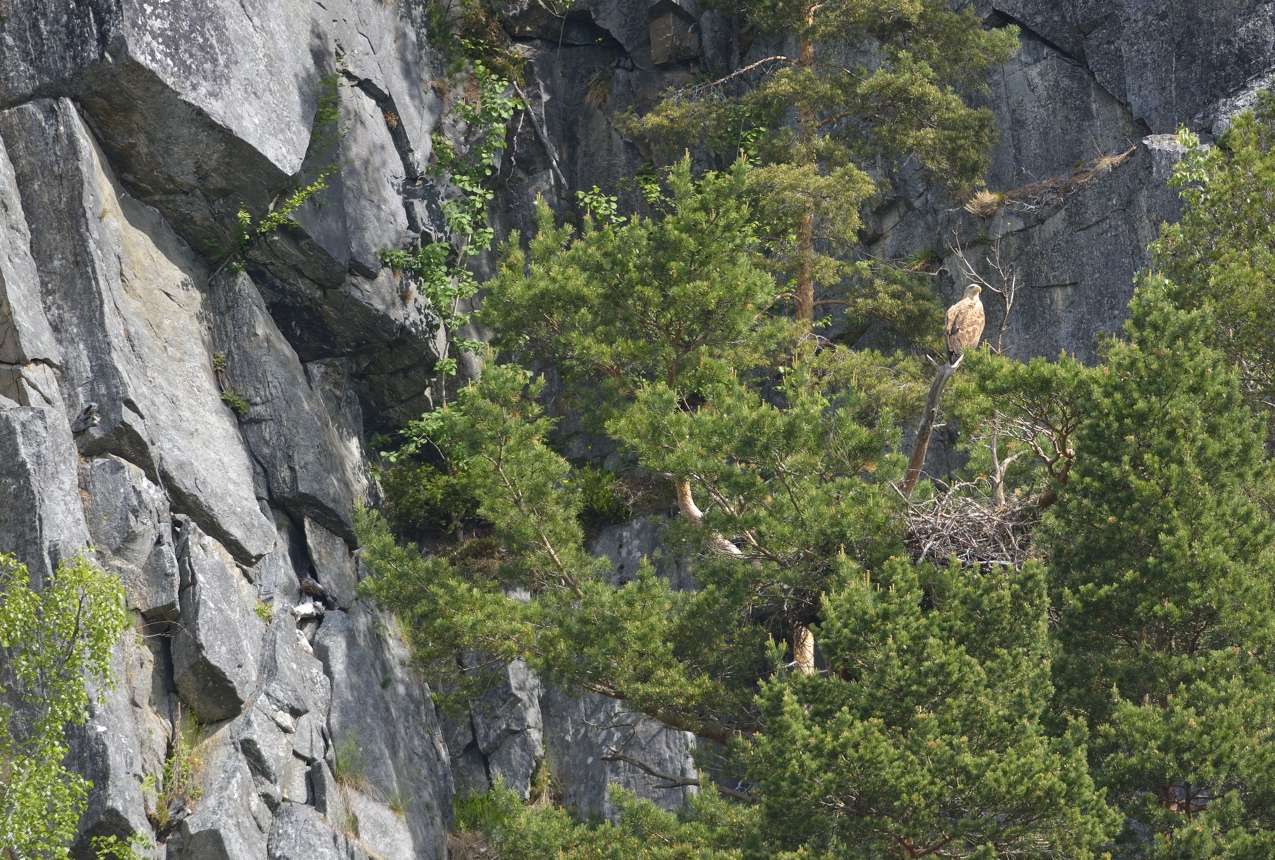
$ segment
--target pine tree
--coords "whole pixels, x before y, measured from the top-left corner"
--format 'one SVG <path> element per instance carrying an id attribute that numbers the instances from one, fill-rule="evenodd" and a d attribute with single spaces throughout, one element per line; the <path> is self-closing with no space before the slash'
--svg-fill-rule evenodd
<path id="1" fill-rule="evenodd" d="M 1255 109 L 1240 114 L 1215 146 L 1203 146 L 1196 136 L 1184 130 L 1178 138 L 1187 148 L 1187 156 L 1175 166 L 1172 184 L 1180 188 L 1185 206 L 1181 223 L 1165 226 L 1154 248 L 1156 265 L 1169 280 L 1171 296 L 1180 306 L 1191 309 L 1209 307 L 1212 312 L 1211 340 L 1240 370 L 1245 390 L 1267 414 L 1268 432 L 1275 439 L 1275 327 L 1271 323 L 1271 309 L 1275 304 L 1275 93 L 1262 92 Z"/>
<path id="2" fill-rule="evenodd" d="M 815 319 L 815 291 L 853 277 L 871 287 L 849 299 L 824 302 L 850 305 L 856 322 L 875 316 L 923 326 L 934 322 L 923 293 L 898 273 L 847 262 L 862 227 L 861 209 L 890 179 L 894 163 L 912 157 L 938 182 L 951 189 L 967 189 L 981 181 L 995 136 L 991 112 L 966 106 L 961 92 L 984 88 L 987 68 L 1008 58 L 1017 46 L 1016 29 L 985 30 L 970 7 L 954 13 L 945 0 L 746 0 L 729 11 L 745 17 L 764 34 L 794 47 L 730 72 L 725 78 L 673 93 L 647 116 L 629 118 L 627 127 L 668 158 L 680 155 L 683 147 L 704 145 L 728 157 L 745 152 L 758 162 L 751 179 L 779 271 L 792 283 L 797 319 L 809 323 Z"/>
<path id="3" fill-rule="evenodd" d="M 1129 856 L 1179 858 L 1270 856 L 1275 847 L 1275 756 L 1269 742 L 1275 726 L 1275 553 L 1275 528 L 1257 500 L 1269 481 L 1260 434 L 1235 370 L 1222 353 L 1206 345 L 1216 325 L 1206 312 L 1180 310 L 1168 299 L 1173 288 L 1162 279 L 1149 276 L 1136 291 L 1124 342 L 1110 345 L 1086 403 L 1086 415 L 1076 437 L 1077 459 L 1069 484 L 1044 526 L 1059 621 L 1060 652 L 1054 671 L 1058 715 L 1086 719 L 1094 732 L 1091 760 L 1096 778 L 1129 819 L 1125 842 Z"/>
<path id="4" fill-rule="evenodd" d="M 766 717 L 765 729 L 744 756 L 761 790 L 761 841 L 770 856 L 835 858 L 1008 857 L 1089 858 L 1117 824 L 1087 773 L 1084 726 L 1075 724 L 1051 738 L 1040 721 L 1050 695 L 1046 580 L 1042 567 L 965 569 L 955 562 L 940 572 L 895 558 L 872 580 L 856 571 L 827 596 L 817 635 L 833 677 L 791 676 L 766 682 L 759 697 Z"/>
<path id="5" fill-rule="evenodd" d="M 762 314 L 777 288 L 753 263 L 746 205 L 729 191 L 736 178 L 711 175 L 695 184 L 685 164 L 670 177 L 671 204 L 664 215 L 562 232 L 545 219 L 526 259 L 513 245 L 483 313 L 503 343 L 561 369 L 568 391 L 648 473 L 669 476 L 684 508 L 669 536 L 699 587 L 677 592 L 645 565 L 635 581 L 613 588 L 607 565 L 585 553 L 573 469 L 547 444 L 552 426 L 538 403 L 542 384 L 515 366 L 492 364 L 454 405 L 429 416 L 414 429 L 475 494 L 491 534 L 425 559 L 403 548 L 371 517 L 359 523 L 368 562 L 378 573 L 363 588 L 405 617 L 417 658 L 445 689 L 469 697 L 505 662 L 520 657 L 550 683 L 627 700 L 628 707 L 722 744 L 722 771 L 747 780 L 760 804 L 733 845 L 631 804 L 619 829 L 562 828 L 560 819 L 516 815 L 500 825 L 507 845 L 536 844 L 545 855 L 674 857 L 727 849 L 778 857 L 920 857 L 931 849 L 962 858 L 1037 851 L 1039 856 L 1081 857 L 1110 832 L 1110 816 L 1087 776 L 1081 727 L 1050 738 L 1040 720 L 1048 695 L 1046 610 L 1040 569 L 936 572 L 904 561 L 897 496 L 888 483 L 902 472 L 893 404 L 915 398 L 919 380 L 906 364 L 843 349 L 817 351 Z M 823 640 L 831 674 L 816 674 L 794 647 L 808 628 Z M 628 854 L 632 827 L 648 827 L 682 848 Z"/>

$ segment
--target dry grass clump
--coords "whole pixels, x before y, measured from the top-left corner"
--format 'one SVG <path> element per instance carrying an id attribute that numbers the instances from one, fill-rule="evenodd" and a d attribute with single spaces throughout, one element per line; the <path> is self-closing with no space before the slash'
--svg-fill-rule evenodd
<path id="1" fill-rule="evenodd" d="M 1137 150 L 1135 146 L 1121 153 L 1103 155 L 1079 165 L 1068 177 L 1059 176 L 1046 181 L 1023 186 L 1007 192 L 1003 195 L 1006 202 L 1027 210 L 1037 209 L 1073 194 L 1090 181 L 1105 176 L 1129 158 Z"/>
<path id="2" fill-rule="evenodd" d="M 980 218 L 988 218 L 993 216 L 1005 202 L 1005 194 L 984 189 L 976 193 L 972 199 L 964 205 L 965 210 Z"/>
<path id="3" fill-rule="evenodd" d="M 595 109 L 602 110 L 609 104 L 611 97 L 611 92 L 614 69 L 610 68 L 600 68 L 586 81 L 586 92 L 584 101 L 587 106 Z"/>
<path id="4" fill-rule="evenodd" d="M 481 831 L 461 831 L 447 834 L 447 843 L 448 855 L 451 860 L 499 860 L 499 854 Z"/>

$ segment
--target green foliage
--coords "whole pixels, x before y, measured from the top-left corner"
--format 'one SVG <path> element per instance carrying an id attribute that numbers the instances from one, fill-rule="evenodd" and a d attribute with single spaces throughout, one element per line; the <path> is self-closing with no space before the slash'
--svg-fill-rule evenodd
<path id="1" fill-rule="evenodd" d="M 1095 734 L 1091 755 L 1097 777 L 1126 815 L 1150 830 L 1151 843 L 1132 830 L 1127 834 L 1130 856 L 1176 858 L 1262 856 L 1275 846 L 1275 798 L 1269 738 L 1275 727 L 1275 650 L 1275 528 L 1257 501 L 1270 484 L 1260 433 L 1231 362 L 1207 343 L 1216 327 L 1207 312 L 1180 310 L 1170 301 L 1171 287 L 1158 277 L 1147 277 L 1134 294 L 1125 342 L 1112 344 L 1084 402 L 1085 418 L 1076 436 L 1078 457 L 1069 486 L 1045 524 L 1059 618 L 1060 654 L 1054 665 L 1058 714 L 1087 719 Z"/>
<path id="2" fill-rule="evenodd" d="M 902 548 L 899 531 L 892 520 L 897 498 L 886 482 L 901 477 L 901 460 L 885 453 L 897 443 L 892 427 L 870 427 L 860 422 L 856 391 L 824 391 L 816 367 L 802 363 L 788 370 L 776 392 L 787 408 L 780 408 L 736 379 L 707 391 L 703 405 L 692 412 L 680 408 L 674 392 L 655 386 L 643 388 L 631 409 L 607 425 L 611 435 L 640 452 L 642 466 L 689 482 L 699 496 L 717 502 L 703 514 L 704 528 L 682 537 L 696 543 L 706 555 L 696 567 L 697 582 L 716 585 L 761 616 L 768 634 L 783 642 L 797 624 L 808 624 L 818 613 L 820 597 L 840 573 L 843 555 L 871 569 Z M 742 536 L 742 557 L 729 560 L 719 557 L 711 546 L 713 534 Z"/>
<path id="3" fill-rule="evenodd" d="M 1037 498 L 1046 508 L 1067 483 L 1076 457 L 1075 436 L 1086 415 L 1086 404 L 1095 371 L 1063 353 L 1053 362 L 1039 358 L 1023 363 L 980 349 L 966 352 L 962 373 L 954 378 L 948 398 L 948 414 L 963 427 L 963 445 L 970 456 L 969 471 L 976 475 L 993 475 L 997 465 L 1013 464 L 1004 469 L 1002 492 Z"/>
<path id="4" fill-rule="evenodd" d="M 143 860 L 149 850 L 153 847 L 149 839 L 139 833 L 135 833 L 132 838 L 126 841 L 115 835 L 93 837 L 91 844 L 97 860 Z"/>
<path id="5" fill-rule="evenodd" d="M 236 214 L 236 231 L 232 249 L 223 266 L 238 257 L 246 253 L 254 239 L 267 236 L 284 227 L 296 226 L 293 215 L 307 202 L 327 188 L 326 180 L 336 168 L 325 170 L 310 184 L 298 189 L 285 198 L 279 205 L 261 219 L 254 221 L 250 213 L 242 207 Z"/>
<path id="6" fill-rule="evenodd" d="M 192 804 L 202 798 L 203 790 L 198 781 L 203 762 L 194 752 L 203 738 L 204 726 L 191 712 L 180 712 L 170 743 L 162 774 L 162 785 L 155 799 L 153 809 L 148 812 L 148 819 L 158 833 L 167 833 L 173 825 L 169 807 L 179 802 L 184 805 Z M 154 782 L 152 777 L 150 792 L 144 782 L 143 788 L 148 796 L 154 791 Z"/>
<path id="7" fill-rule="evenodd" d="M 492 329 L 497 346 L 519 352 L 527 361 L 554 362 L 572 379 L 599 387 L 605 403 L 616 397 L 631 397 L 642 383 L 658 381 L 670 387 L 695 386 L 726 374 L 730 366 L 748 367 L 756 363 L 760 348 L 776 334 L 764 317 L 780 293 L 772 279 L 754 265 L 758 248 L 752 211 L 742 200 L 748 170 L 741 162 L 729 173 L 710 173 L 694 182 L 688 157 L 667 172 L 669 197 L 655 217 L 596 223 L 587 215 L 581 233 L 554 225 L 551 211 L 542 201 L 537 208 L 538 230 L 525 254 L 515 236 L 505 245 L 499 275 L 485 285 L 488 293 L 479 319 Z M 587 206 L 601 206 L 595 195 L 584 196 Z"/>
<path id="8" fill-rule="evenodd" d="M 335 147 L 344 136 L 345 130 L 340 124 L 340 88 L 343 84 L 342 73 L 338 70 L 320 77 L 319 95 L 312 124 L 311 138 L 307 150 L 305 162 L 312 162 L 320 160 Z"/>
<path id="9" fill-rule="evenodd" d="M 367 787 L 366 770 L 367 766 L 366 759 L 361 746 L 360 737 L 357 731 L 352 730 L 345 733 L 334 749 L 333 775 L 338 784 L 347 788 L 360 789 Z"/>
<path id="10" fill-rule="evenodd" d="M 445 471 L 434 465 L 403 461 L 381 470 L 378 475 L 386 500 L 385 510 L 391 525 L 397 530 L 411 534 L 432 533 L 451 533 L 476 516 L 478 501 L 467 484 L 463 475 Z"/>
<path id="11" fill-rule="evenodd" d="M 243 396 L 233 389 L 227 388 L 221 392 L 221 400 L 228 407 L 240 418 L 244 416 L 251 410 L 252 404 L 247 401 Z"/>
<path id="12" fill-rule="evenodd" d="M 394 792 L 390 794 L 386 801 L 388 807 L 400 818 L 405 818 L 412 798 L 411 792 L 399 786 Z"/>
<path id="13" fill-rule="evenodd" d="M 334 72 L 321 78 L 319 96 L 309 145 L 301 170 L 290 182 L 291 190 L 285 190 L 282 201 L 277 201 L 266 215 L 256 221 L 248 210 L 242 207 L 236 212 L 232 240 L 228 251 L 218 243 L 210 243 L 205 247 L 209 253 L 223 258 L 218 270 L 226 268 L 233 272 L 243 271 L 243 258 L 255 240 L 266 237 L 286 227 L 296 226 L 294 216 L 301 207 L 311 202 L 317 203 L 326 189 L 328 178 L 339 171 L 340 165 L 333 160 L 323 163 L 324 159 L 335 158 L 336 146 L 344 136 L 346 130 L 339 125 L 341 73 Z"/>
<path id="14" fill-rule="evenodd" d="M 506 810 L 516 808 L 510 799 L 517 801 L 517 796 L 505 787 L 502 780 L 490 791 L 484 794 L 477 794 L 458 796 L 454 802 L 455 829 L 461 832 L 478 831 L 491 833 L 504 821 Z"/>
<path id="15" fill-rule="evenodd" d="M 669 815 L 617 794 L 618 822 L 579 822 L 546 804 L 525 806 L 502 789 L 461 806 L 462 826 L 482 829 L 504 857 L 979 858 L 1260 858 L 1275 850 L 1275 664 L 1275 528 L 1265 507 L 1275 495 L 1252 404 L 1262 400 L 1263 331 L 1256 310 L 1234 324 L 1216 315 L 1236 290 L 1262 290 L 1253 226 L 1231 228 L 1225 195 L 1267 198 L 1261 113 L 1256 125 L 1240 123 L 1219 154 L 1195 151 L 1180 172 L 1202 214 L 1178 235 L 1168 230 L 1157 251 L 1184 283 L 1148 275 L 1136 291 L 1125 341 L 1109 343 L 1096 369 L 1067 358 L 1018 364 L 984 350 L 968 353 L 949 411 L 965 435 L 975 484 L 990 475 L 1000 497 L 956 498 L 976 515 L 1021 515 L 1043 558 L 995 568 L 929 567 L 906 560 L 909 514 L 893 487 L 901 471 L 899 425 L 919 410 L 930 376 L 915 360 L 829 345 L 772 316 L 784 293 L 764 261 L 775 199 L 804 193 L 811 164 L 767 156 L 777 138 L 758 138 L 759 172 L 747 161 L 693 180 L 688 157 L 661 174 L 640 177 L 652 214 L 618 218 L 613 199 L 596 189 L 580 194 L 581 229 L 558 227 L 544 204 L 526 250 L 511 239 L 481 317 L 507 355 L 560 374 L 556 413 L 576 411 L 642 474 L 663 476 L 676 491 L 680 513 L 665 537 L 698 590 L 675 592 L 645 564 L 635 581 L 613 588 L 608 563 L 584 552 L 584 527 L 633 513 L 620 476 L 571 466 L 550 447 L 542 379 L 494 359 L 457 401 L 409 426 L 404 455 L 428 451 L 436 470 L 470 495 L 485 530 L 427 557 L 395 543 L 383 521 L 361 511 L 356 526 L 374 572 L 359 588 L 403 617 L 415 658 L 452 704 L 463 705 L 498 682 L 502 665 L 520 658 L 550 683 L 626 700 L 632 709 L 723 744 L 713 778 L 733 777 L 751 803 L 725 804 L 709 784 L 689 816 Z M 928 61 L 959 53 L 963 31 L 937 2 L 856 4 L 842 8 L 904 18 L 947 44 L 905 52 L 883 35 L 886 79 Z M 900 327 L 929 325 L 905 278 L 890 280 L 869 267 L 842 271 L 891 285 L 868 298 Z M 807 674 L 792 650 L 812 630 L 827 671 Z M 933 142 L 935 163 L 961 158 L 956 137 Z M 971 37 L 984 61 L 1003 37 Z M 1244 282 L 1216 274 L 1247 259 Z M 821 183 L 838 167 L 832 158 L 814 162 Z M 1260 179 L 1245 184 L 1231 174 L 1238 164 Z M 842 166 L 874 148 L 864 137 Z M 1191 258 L 1196 242 L 1224 252 Z"/>
<path id="16" fill-rule="evenodd" d="M 460 338 L 457 332 L 471 321 L 468 303 L 478 291 L 478 283 L 465 264 L 471 256 L 489 249 L 495 233 L 487 223 L 487 207 L 494 193 L 486 186 L 494 171 L 494 160 L 505 147 L 508 122 L 522 104 L 518 98 L 505 94 L 510 82 L 478 61 L 472 69 L 479 91 L 473 101 L 463 100 L 456 105 L 457 116 L 466 124 L 468 149 L 459 153 L 445 137 L 434 135 L 435 162 L 430 169 L 431 174 L 443 178 L 461 193 L 442 205 L 452 242 L 428 243 L 412 251 L 379 249 L 376 256 L 386 265 L 408 276 L 434 312 L 448 337 L 436 365 L 440 400 L 446 402 L 446 378 L 457 373 L 457 359 L 449 354 L 451 346 L 475 354 L 483 348 L 481 342 Z"/>
<path id="17" fill-rule="evenodd" d="M 442 53 L 446 70 L 450 74 L 464 73 L 467 64 L 481 64 L 501 77 L 514 82 L 522 82 L 526 61 L 520 53 L 512 48 L 512 42 L 501 26 L 496 14 L 480 0 L 427 0 L 426 11 L 430 34 L 430 44 Z M 557 4 L 550 1 L 546 8 L 553 12 Z"/>
<path id="18" fill-rule="evenodd" d="M 744 829 L 753 827 L 755 817 L 750 809 L 727 804 L 710 791 L 692 799 L 690 815 L 682 816 L 664 812 L 648 801 L 639 800 L 621 789 L 612 788 L 611 796 L 619 821 L 578 824 L 562 809 L 527 804 L 501 784 L 486 795 L 457 803 L 457 824 L 468 829 L 483 829 L 504 860 L 539 860 L 550 856 L 562 860 L 594 860 L 598 858 L 623 858 L 627 860 L 742 860 L 743 854 L 733 844 Z"/>
<path id="19" fill-rule="evenodd" d="M 88 715 L 87 679 L 99 685 L 111 685 L 110 664 L 112 649 L 130 623 L 119 582 L 81 555 L 60 562 L 55 575 L 34 587 L 27 568 L 10 555 L 0 556 L 0 661 L 5 667 L 5 704 L 0 713 L 0 854 L 21 857 L 66 857 L 91 784 L 62 765 L 68 751 L 65 727 L 84 723 Z"/>
<path id="20" fill-rule="evenodd" d="M 847 565 L 844 579 L 828 594 L 816 634 L 833 677 L 782 676 L 764 684 L 760 697 L 767 727 L 742 754 L 761 795 L 761 840 L 771 856 L 865 858 L 1049 856 L 1088 859 L 1119 823 L 1086 771 L 1084 728 L 1076 723 L 1052 738 L 1040 720 L 1050 695 L 1047 585 L 1043 568 L 963 570 L 954 562 L 947 570 L 936 571 L 895 559 L 873 580 Z"/>
<path id="21" fill-rule="evenodd" d="M 749 76 L 697 84 L 673 93 L 647 115 L 621 118 L 621 128 L 644 139 L 662 159 L 677 158 L 686 147 L 706 148 L 728 161 L 743 156 L 755 164 L 750 187 L 771 253 L 767 259 L 781 279 L 794 285 L 799 317 L 813 313 L 814 289 L 849 285 L 851 327 L 878 318 L 879 303 L 889 307 L 907 295 L 909 316 L 924 314 L 926 292 L 899 292 L 900 272 L 868 260 L 852 261 L 863 225 L 860 212 L 884 187 L 874 177 L 910 158 L 945 187 L 966 190 L 981 181 L 995 137 L 991 111 L 967 107 L 961 93 L 985 88 L 986 69 L 1008 58 L 1017 47 L 1017 29 L 986 30 L 969 6 L 956 13 L 945 0 L 832 0 L 746 0 L 723 9 L 731 15 L 742 15 L 767 34 L 782 35 L 797 48 L 759 61 Z M 906 338 L 929 332 L 919 328 L 900 328 Z M 877 296 L 893 287 L 893 299 Z"/>
<path id="22" fill-rule="evenodd" d="M 579 207 L 595 221 L 612 224 L 621 223 L 624 219 L 617 219 L 618 198 L 614 196 L 603 194 L 595 184 L 590 191 L 577 191 L 576 195 Z"/>
<path id="23" fill-rule="evenodd" d="M 605 563 L 593 559 L 584 551 L 578 490 L 569 483 L 570 466 L 543 443 L 550 426 L 533 399 L 539 387 L 524 373 L 513 367 L 490 365 L 480 382 L 462 391 L 457 403 L 441 411 L 436 441 L 466 473 L 481 503 L 478 514 L 492 525 L 492 539 L 472 542 L 463 552 L 423 559 L 411 548 L 398 547 L 380 519 L 363 513 L 355 525 L 377 575 L 362 582 L 360 589 L 403 616 L 416 657 L 450 701 L 463 703 L 499 681 L 495 670 L 513 659 L 522 658 L 545 678 L 627 698 L 673 725 L 695 726 L 702 734 L 728 735 L 717 715 L 748 714 L 749 682 L 764 667 L 764 639 L 722 617 L 718 626 L 729 642 L 715 638 L 717 632 L 688 624 L 687 614 L 720 617 L 721 596 L 711 590 L 694 594 L 673 592 L 648 569 L 621 591 L 611 587 Z M 458 649 L 483 657 L 460 665 L 454 656 Z M 528 595 L 525 601 L 508 598 L 511 588 Z M 754 664 L 741 674 L 742 661 Z"/>
<path id="24" fill-rule="evenodd" d="M 1172 185 L 1180 190 L 1185 206 L 1180 223 L 1164 226 L 1159 241 L 1153 245 L 1157 268 L 1169 279 L 1172 299 L 1186 309 L 1209 308 L 1213 325 L 1211 342 L 1240 370 L 1245 390 L 1266 413 L 1269 435 L 1275 439 L 1275 327 L 1269 323 L 1275 299 L 1275 93 L 1262 92 L 1255 110 L 1241 113 L 1215 146 L 1203 146 L 1195 135 L 1183 129 L 1178 140 L 1187 147 L 1186 157 L 1175 166 Z"/>
<path id="25" fill-rule="evenodd" d="M 713 502 L 699 527 L 680 521 L 671 539 L 694 563 L 699 592 L 675 593 L 648 571 L 617 592 L 603 568 L 583 551 L 580 512 L 596 489 L 543 444 L 552 426 L 536 402 L 542 385 L 514 367 L 489 365 L 481 381 L 463 392 L 456 406 L 426 415 L 408 429 L 409 444 L 439 451 L 480 501 L 479 516 L 492 525 L 492 535 L 465 551 L 424 559 L 396 545 L 375 518 L 361 517 L 359 528 L 374 570 L 364 589 L 408 618 L 416 656 L 457 699 L 476 694 L 492 681 L 491 669 L 520 656 L 545 676 L 620 697 L 670 723 L 722 740 L 759 727 L 755 686 L 781 659 L 775 646 L 818 615 L 821 596 L 849 562 L 873 568 L 902 548 L 889 479 L 898 475 L 902 462 L 890 455 L 896 415 L 924 384 L 914 366 L 870 353 L 810 349 L 793 343 L 788 325 L 765 316 L 778 288 L 754 263 L 756 244 L 740 190 L 746 167 L 692 181 L 686 161 L 668 173 L 668 198 L 655 217 L 598 225 L 587 217 L 580 235 L 555 227 L 545 207 L 527 255 L 511 241 L 499 278 L 492 282 L 482 316 L 502 345 L 562 370 L 565 390 L 606 432 L 634 454 L 642 468 Z M 739 557 L 723 557 L 718 535 L 742 536 Z M 452 656 L 458 651 L 483 657 L 460 667 Z M 510 588 L 528 599 L 509 600 Z"/>
<path id="26" fill-rule="evenodd" d="M 614 473 L 590 466 L 575 468 L 569 480 L 577 485 L 580 496 L 580 519 L 587 529 L 596 530 L 606 526 L 622 523 L 631 518 L 634 512 L 627 503 L 623 487 Z"/>
<path id="27" fill-rule="evenodd" d="M 325 170 L 316 180 L 292 193 L 277 207 L 260 220 L 253 228 L 252 237 L 265 236 L 287 226 L 295 226 L 293 216 L 299 208 L 327 187 L 326 180 L 331 173 Z"/>
<path id="28" fill-rule="evenodd" d="M 273 620 L 274 612 L 271 606 L 264 603 L 259 600 L 254 606 L 254 612 L 262 621 L 268 624 Z"/>

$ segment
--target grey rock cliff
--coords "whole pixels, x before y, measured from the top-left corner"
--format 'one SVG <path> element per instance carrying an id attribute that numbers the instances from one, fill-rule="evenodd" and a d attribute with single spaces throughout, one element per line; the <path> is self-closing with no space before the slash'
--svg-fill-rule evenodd
<path id="1" fill-rule="evenodd" d="M 543 766 L 577 812 L 612 815 L 606 786 L 617 782 L 669 809 L 686 802 L 694 739 L 628 713 L 622 703 L 549 689 L 519 664 L 507 668 L 506 683 L 457 719 L 436 716 L 429 689 L 415 674 L 394 622 L 356 596 L 361 569 L 351 523 L 354 504 L 375 501 L 362 443 L 372 433 L 398 427 L 430 406 L 429 376 L 443 343 L 432 309 L 378 260 L 377 251 L 447 237 L 440 207 L 449 190 L 427 172 L 434 133 L 460 134 L 447 108 L 464 90 L 447 87 L 423 0 L 188 0 L 15 0 L 0 4 L 0 551 L 14 551 L 40 579 L 91 544 L 104 567 L 122 579 L 138 627 L 115 652 L 116 687 L 95 701 L 87 724 L 73 733 L 71 763 L 95 782 L 73 855 L 89 857 L 91 836 L 144 834 L 168 860 L 442 859 L 454 792 L 484 791 L 499 777 L 524 793 Z M 1016 356 L 1094 355 L 1099 333 L 1117 331 L 1147 244 L 1180 204 L 1164 184 L 1180 152 L 1171 134 L 1181 125 L 1216 136 L 1275 74 L 1275 4 L 1268 0 L 1203 4 L 1192 0 L 958 0 L 994 26 L 1020 25 L 1021 52 L 992 74 L 985 99 L 1002 130 L 987 180 L 1008 202 L 982 219 L 905 170 L 868 224 L 872 252 L 894 258 L 936 255 L 934 286 L 949 300 L 964 286 L 951 246 L 962 246 L 978 267 L 995 248 L 1022 285 L 1002 346 Z M 731 68 L 730 25 L 688 0 L 579 0 L 564 10 L 543 3 L 501 0 L 500 22 L 526 60 L 527 111 L 516 116 L 494 186 L 492 221 L 500 237 L 529 227 L 537 194 L 566 215 L 578 190 L 598 186 L 632 208 L 640 198 L 616 183 L 643 165 L 645 153 L 615 128 L 617 113 L 650 107 L 668 87 Z M 613 559 L 618 584 L 631 578 L 644 555 L 683 588 L 694 586 L 659 549 L 660 523 L 647 519 L 604 530 L 592 549 Z M 326 191 L 299 210 L 295 223 L 255 242 L 239 268 L 225 258 L 241 206 L 255 218 L 330 167 Z M 202 797 L 158 813 L 164 768 L 192 714 L 204 723 L 196 752 Z M 316 129 L 314 114 L 324 93 L 335 94 L 338 120 Z M 249 410 L 238 417 L 221 395 L 244 397 Z M 738 61 L 758 59 L 767 46 L 757 39 Z M 989 301 L 989 333 L 1001 321 Z M 311 602 L 314 581 L 328 597 Z"/>

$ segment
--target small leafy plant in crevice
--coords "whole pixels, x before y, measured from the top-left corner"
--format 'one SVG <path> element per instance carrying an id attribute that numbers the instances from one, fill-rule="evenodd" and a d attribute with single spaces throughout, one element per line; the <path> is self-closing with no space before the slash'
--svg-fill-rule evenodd
<path id="1" fill-rule="evenodd" d="M 410 787 L 398 785 L 395 789 L 388 797 L 386 802 L 391 811 L 401 819 L 406 817 L 407 811 L 413 797 L 413 792 Z"/>
<path id="2" fill-rule="evenodd" d="M 146 800 L 148 819 L 158 835 L 163 836 L 170 832 L 203 796 L 203 788 L 198 784 L 204 762 L 194 752 L 203 738 L 204 726 L 192 713 L 179 713 L 163 769 L 161 784 L 157 786 L 154 775 L 148 776 L 143 782 L 143 793 Z"/>
<path id="3" fill-rule="evenodd" d="M 213 275 L 223 270 L 238 272 L 244 270 L 244 257 L 255 240 L 266 237 L 286 227 L 296 226 L 295 215 L 307 202 L 317 202 L 328 187 L 328 179 L 340 170 L 341 165 L 335 160 L 334 152 L 347 131 L 340 123 L 340 100 L 339 89 L 342 84 L 342 75 L 339 69 L 320 78 L 320 91 L 309 144 L 300 171 L 272 204 L 269 212 L 257 220 L 242 204 L 236 213 L 229 249 L 215 242 L 205 243 L 205 249 L 211 256 L 223 258 Z"/>
<path id="4" fill-rule="evenodd" d="M 233 389 L 227 388 L 221 392 L 221 400 L 228 407 L 240 418 L 244 417 L 251 409 L 251 404 L 239 393 Z"/>
<path id="5" fill-rule="evenodd" d="M 454 187 L 460 194 L 442 205 L 451 242 L 429 242 L 413 250 L 381 249 L 376 253 L 380 261 L 407 279 L 428 302 L 447 337 L 435 366 L 439 403 L 446 403 L 446 379 L 457 374 L 458 362 L 450 349 L 476 354 L 484 347 L 480 341 L 463 338 L 456 334 L 472 319 L 468 304 L 478 291 L 478 282 L 466 266 L 472 256 L 490 249 L 495 233 L 487 223 L 488 205 L 494 193 L 485 186 L 494 173 L 494 160 L 507 146 L 506 134 L 509 121 L 522 104 L 516 96 L 506 95 L 510 81 L 480 62 L 473 63 L 474 94 L 456 104 L 456 112 L 467 128 L 468 150 L 459 150 L 442 135 L 434 134 L 434 163 L 428 172 Z"/>
<path id="6" fill-rule="evenodd" d="M 372 787 L 366 776 L 366 759 L 361 748 L 359 732 L 352 730 L 345 733 L 334 749 L 333 772 L 334 777 L 339 786 L 348 789 L 366 792 L 372 791 Z"/>

